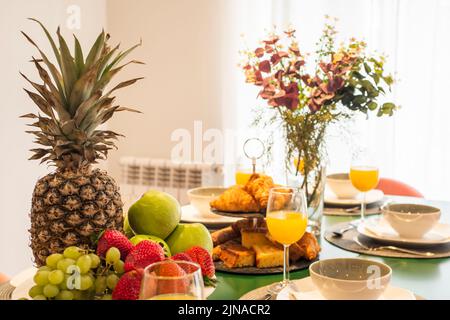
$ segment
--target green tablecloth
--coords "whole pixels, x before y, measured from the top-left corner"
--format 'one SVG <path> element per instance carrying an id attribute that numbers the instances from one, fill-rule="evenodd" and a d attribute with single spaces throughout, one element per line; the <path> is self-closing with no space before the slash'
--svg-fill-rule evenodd
<path id="1" fill-rule="evenodd" d="M 436 259 L 405 259 L 391 258 L 369 257 L 372 259 L 386 263 L 393 269 L 392 285 L 407 289 L 427 299 L 450 299 L 450 258 Z M 237 299 L 249 291 L 282 279 L 282 275 L 239 275 L 217 272 L 217 277 L 219 281 L 219 285 L 209 299 L 228 299 L 232 300 Z M 422 199 L 405 197 L 390 197 L 396 202 L 423 203 L 441 208 L 442 214 L 441 220 L 450 224 L 450 202 L 438 201 L 430 201 Z M 357 257 L 361 255 L 343 250 L 332 245 L 322 238 L 320 241 L 322 248 L 320 259 L 334 258 L 339 257 Z M 355 217 L 339 217 L 323 216 L 322 228 L 323 231 L 334 224 L 351 220 Z M 291 279 L 298 279 L 306 277 L 309 275 L 308 269 L 291 273 Z"/>

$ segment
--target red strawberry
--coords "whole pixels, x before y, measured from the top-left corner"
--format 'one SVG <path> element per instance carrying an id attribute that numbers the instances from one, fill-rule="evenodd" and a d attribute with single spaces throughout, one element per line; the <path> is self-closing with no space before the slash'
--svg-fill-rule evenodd
<path id="1" fill-rule="evenodd" d="M 161 294 L 186 293 L 187 287 L 189 280 L 184 278 L 179 279 L 187 274 L 177 263 L 166 260 L 167 262 L 159 265 L 155 271 L 158 276 L 165 278 L 158 281 L 158 293 Z"/>
<path id="2" fill-rule="evenodd" d="M 117 284 L 113 291 L 112 296 L 113 300 L 136 300 L 139 298 L 140 286 L 141 286 L 142 272 L 133 270 L 124 274 L 120 279 Z"/>
<path id="3" fill-rule="evenodd" d="M 155 270 L 155 271 L 158 276 L 165 277 L 181 277 L 186 275 L 185 271 L 176 263 L 169 260 L 167 260 L 163 263 L 159 264 Z"/>
<path id="4" fill-rule="evenodd" d="M 144 240 L 139 243 L 133 248 L 131 250 L 125 260 L 124 268 L 126 272 L 133 270 L 142 269 L 153 263 L 158 262 L 163 260 L 165 256 L 163 249 L 160 245 L 155 242 L 148 240 Z"/>
<path id="5" fill-rule="evenodd" d="M 211 256 L 207 250 L 201 247 L 195 246 L 184 252 L 188 255 L 189 255 L 193 262 L 198 263 L 200 266 L 202 271 L 202 275 L 211 278 L 215 275 L 215 269 L 213 261 Z"/>
<path id="6" fill-rule="evenodd" d="M 172 260 L 184 261 L 193 262 L 193 261 L 189 255 L 185 253 L 178 253 L 171 257 Z"/>
<path id="7" fill-rule="evenodd" d="M 117 230 L 106 229 L 99 239 L 97 245 L 97 255 L 102 256 L 100 257 L 105 257 L 107 250 L 112 247 L 116 247 L 121 253 L 121 260 L 125 260 L 128 254 L 133 247 L 133 245 L 124 234 Z"/>
<path id="8" fill-rule="evenodd" d="M 190 256 L 185 253 L 179 253 L 171 257 L 172 260 L 180 261 L 193 262 L 193 261 Z M 190 273 L 191 273 L 197 270 L 199 268 L 192 265 L 186 264 L 179 264 L 184 270 L 185 272 Z"/>

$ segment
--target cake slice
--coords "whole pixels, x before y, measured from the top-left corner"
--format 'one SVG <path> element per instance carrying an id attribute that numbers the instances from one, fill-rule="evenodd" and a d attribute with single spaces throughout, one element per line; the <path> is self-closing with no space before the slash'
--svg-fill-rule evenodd
<path id="1" fill-rule="evenodd" d="M 246 248 L 239 244 L 230 242 L 221 246 L 220 251 L 220 260 L 222 260 L 226 267 L 230 268 L 249 267 L 255 265 L 255 251 Z"/>
<path id="2" fill-rule="evenodd" d="M 283 266 L 283 251 L 272 244 L 264 244 L 260 245 L 253 245 L 253 249 L 256 255 L 256 268 L 266 268 Z"/>
<path id="3" fill-rule="evenodd" d="M 238 239 L 231 239 L 233 240 L 229 240 L 226 242 L 221 244 L 214 247 L 212 253 L 212 257 L 213 261 L 216 261 L 220 260 L 220 255 L 223 249 L 229 246 L 234 245 L 240 245 L 240 240 Z"/>
<path id="4" fill-rule="evenodd" d="M 221 245 L 217 245 L 219 246 L 214 247 L 212 251 L 212 257 L 213 261 L 217 261 L 220 260 L 220 255 L 222 250 L 222 246 Z"/>
<path id="5" fill-rule="evenodd" d="M 265 228 L 257 228 L 255 229 L 242 229 L 241 232 L 241 238 L 242 246 L 246 247 L 246 248 L 250 249 L 255 245 L 268 245 L 272 243 L 266 237 L 267 229 Z"/>

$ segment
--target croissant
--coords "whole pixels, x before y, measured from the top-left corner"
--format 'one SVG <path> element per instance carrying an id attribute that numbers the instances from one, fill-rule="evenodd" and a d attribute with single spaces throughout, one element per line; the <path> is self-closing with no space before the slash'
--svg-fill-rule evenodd
<path id="1" fill-rule="evenodd" d="M 305 233 L 302 238 L 297 242 L 289 246 L 289 254 L 290 260 L 295 262 L 301 258 L 305 258 L 307 260 L 311 261 L 316 259 L 320 252 L 321 248 L 315 236 L 312 233 L 306 232 Z M 282 249 L 282 245 L 277 242 L 277 241 L 273 239 L 269 232 L 265 235 L 270 241 L 278 247 Z"/>
<path id="2" fill-rule="evenodd" d="M 253 174 L 245 186 L 245 190 L 253 196 L 259 204 L 262 209 L 266 209 L 267 207 L 270 189 L 274 187 L 275 185 L 272 178 L 266 175 L 260 174 Z"/>
<path id="3" fill-rule="evenodd" d="M 251 195 L 241 186 L 234 186 L 227 190 L 221 195 L 210 203 L 210 206 L 215 209 L 220 211 L 237 212 L 259 212 L 261 208 L 255 198 Z"/>
<path id="4" fill-rule="evenodd" d="M 318 255 L 321 249 L 321 248 L 315 236 L 309 232 L 305 232 L 303 236 L 296 244 L 300 248 L 303 253 L 303 257 L 308 260 L 315 260 Z"/>

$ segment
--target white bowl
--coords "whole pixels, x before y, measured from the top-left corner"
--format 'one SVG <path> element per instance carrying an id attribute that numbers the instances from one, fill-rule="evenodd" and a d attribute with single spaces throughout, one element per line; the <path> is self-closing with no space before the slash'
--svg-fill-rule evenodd
<path id="1" fill-rule="evenodd" d="M 440 209 L 431 206 L 416 204 L 390 204 L 382 209 L 383 215 L 385 219 L 398 234 L 402 237 L 412 239 L 416 239 L 421 238 L 437 224 L 440 218 L 441 213 Z"/>
<path id="2" fill-rule="evenodd" d="M 392 275 L 392 269 L 387 265 L 383 263 L 371 260 L 352 258 L 338 258 L 336 259 L 328 259 L 317 261 L 310 265 L 309 269 L 311 280 L 325 299 L 332 300 L 373 300 L 378 299 L 388 286 Z"/>
<path id="3" fill-rule="evenodd" d="M 222 194 L 228 188 L 220 187 L 201 187 L 188 190 L 187 194 L 189 198 L 191 205 L 195 207 L 199 214 L 204 217 L 213 217 L 218 215 L 211 212 L 210 207 L 210 202 L 212 201 Z"/>
<path id="4" fill-rule="evenodd" d="M 332 174 L 327 176 L 326 180 L 327 184 L 338 198 L 349 199 L 355 198 L 359 192 L 352 184 L 348 173 L 338 173 Z"/>

